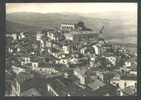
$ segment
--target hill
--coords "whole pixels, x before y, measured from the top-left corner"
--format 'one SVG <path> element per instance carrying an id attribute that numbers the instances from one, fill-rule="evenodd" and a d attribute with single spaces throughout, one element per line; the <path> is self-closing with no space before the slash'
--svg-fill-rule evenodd
<path id="1" fill-rule="evenodd" d="M 6 21 L 6 31 L 9 32 L 22 32 L 33 31 L 37 31 L 41 28 L 33 26 L 29 25 L 21 24 L 22 23 L 17 23 L 9 21 Z"/>

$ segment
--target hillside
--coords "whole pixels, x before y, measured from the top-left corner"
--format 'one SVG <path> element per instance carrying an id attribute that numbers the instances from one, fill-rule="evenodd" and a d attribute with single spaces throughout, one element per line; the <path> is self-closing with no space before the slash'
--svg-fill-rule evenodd
<path id="1" fill-rule="evenodd" d="M 9 21 L 6 21 L 6 28 L 7 32 L 19 32 L 23 31 L 21 32 L 32 31 L 37 31 L 41 28 L 33 26 L 29 25 L 21 24 L 22 23 L 17 23 Z"/>

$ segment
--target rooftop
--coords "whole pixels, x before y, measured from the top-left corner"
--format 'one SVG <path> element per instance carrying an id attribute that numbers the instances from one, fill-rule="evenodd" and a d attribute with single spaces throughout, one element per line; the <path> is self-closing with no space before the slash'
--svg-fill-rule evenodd
<path id="1" fill-rule="evenodd" d="M 97 79 L 87 85 L 94 91 L 101 87 L 103 87 L 105 84 L 101 81 Z"/>
<path id="2" fill-rule="evenodd" d="M 86 68 L 88 67 L 83 66 L 85 67 L 78 67 L 73 70 L 75 71 L 81 74 L 81 75 L 85 75 L 88 69 Z"/>
<path id="3" fill-rule="evenodd" d="M 92 95 L 99 96 L 103 96 L 108 93 L 111 95 L 114 95 L 112 96 L 116 95 L 116 89 L 118 89 L 114 86 L 110 84 L 107 84 L 97 90 L 93 92 L 95 93 Z"/>
<path id="4" fill-rule="evenodd" d="M 41 96 L 41 95 L 37 89 L 36 88 L 32 88 L 28 90 L 21 93 L 21 96 Z"/>
<path id="5" fill-rule="evenodd" d="M 137 93 L 137 89 L 133 86 L 128 86 L 130 87 L 126 87 L 123 91 L 124 94 L 127 95 L 131 95 L 129 96 L 134 95 Z"/>
<path id="6" fill-rule="evenodd" d="M 60 96 L 67 96 L 65 95 L 69 94 L 73 96 L 81 96 L 86 94 L 86 91 L 81 88 L 75 84 L 75 83 L 68 79 L 62 78 L 57 78 L 55 79 L 51 79 L 53 80 L 49 83 L 57 93 L 59 93 Z"/>

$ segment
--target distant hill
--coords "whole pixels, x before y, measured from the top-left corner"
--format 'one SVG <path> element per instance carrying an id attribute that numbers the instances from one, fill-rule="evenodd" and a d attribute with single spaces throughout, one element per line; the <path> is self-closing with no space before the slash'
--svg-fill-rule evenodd
<path id="1" fill-rule="evenodd" d="M 7 14 L 6 20 L 7 19 L 9 21 L 10 21 L 26 25 L 35 26 L 44 28 L 49 27 L 54 27 L 59 28 L 60 24 L 63 23 L 77 23 L 79 21 L 84 21 L 86 25 L 90 27 L 91 28 L 95 29 L 96 25 L 97 27 L 96 22 L 97 24 L 103 19 L 91 19 L 74 14 L 67 14 L 51 13 L 47 14 L 33 13 L 22 12 L 20 13 L 15 13 Z M 103 21 L 105 21 L 104 19 Z"/>
<path id="2" fill-rule="evenodd" d="M 22 32 L 33 31 L 37 31 L 41 28 L 33 26 L 29 25 L 25 25 L 25 24 L 18 23 L 7 21 L 6 22 L 6 31 L 9 32 Z"/>
<path id="3" fill-rule="evenodd" d="M 79 21 L 83 21 L 86 25 L 87 27 L 99 32 L 100 28 L 104 25 L 105 29 L 104 27 L 103 36 L 106 38 L 104 39 L 112 40 L 116 39 L 117 41 L 121 42 L 121 41 L 126 43 L 127 42 L 133 43 L 136 44 L 137 32 L 137 28 L 136 30 L 137 25 L 134 21 L 130 21 L 130 20 L 125 18 L 125 15 L 123 19 L 122 20 L 122 15 L 120 19 L 115 19 L 113 15 L 112 18 L 105 18 L 103 17 L 101 18 L 96 15 L 96 13 L 94 17 L 88 17 L 81 15 L 70 13 L 49 13 L 45 14 L 37 13 L 17 12 L 19 13 L 13 13 L 7 14 L 6 18 L 7 22 L 7 31 L 34 31 L 41 30 L 45 28 L 59 28 L 60 24 L 63 23 L 76 23 Z M 131 37 L 133 39 L 130 41 Z"/>

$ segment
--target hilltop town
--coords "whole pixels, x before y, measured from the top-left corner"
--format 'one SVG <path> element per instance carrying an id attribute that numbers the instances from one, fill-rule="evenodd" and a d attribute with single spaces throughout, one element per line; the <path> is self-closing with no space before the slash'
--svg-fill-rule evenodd
<path id="1" fill-rule="evenodd" d="M 80 21 L 80 22 L 74 24 L 62 23 L 59 29 L 45 29 L 41 31 L 31 32 L 11 32 L 6 34 L 6 71 L 5 69 L 6 77 L 6 88 L 5 95 L 8 96 L 133 96 L 137 94 L 137 54 L 132 52 L 125 47 L 119 44 L 114 44 L 104 39 L 103 32 L 104 26 L 97 32 L 87 27 L 84 22 Z"/>

